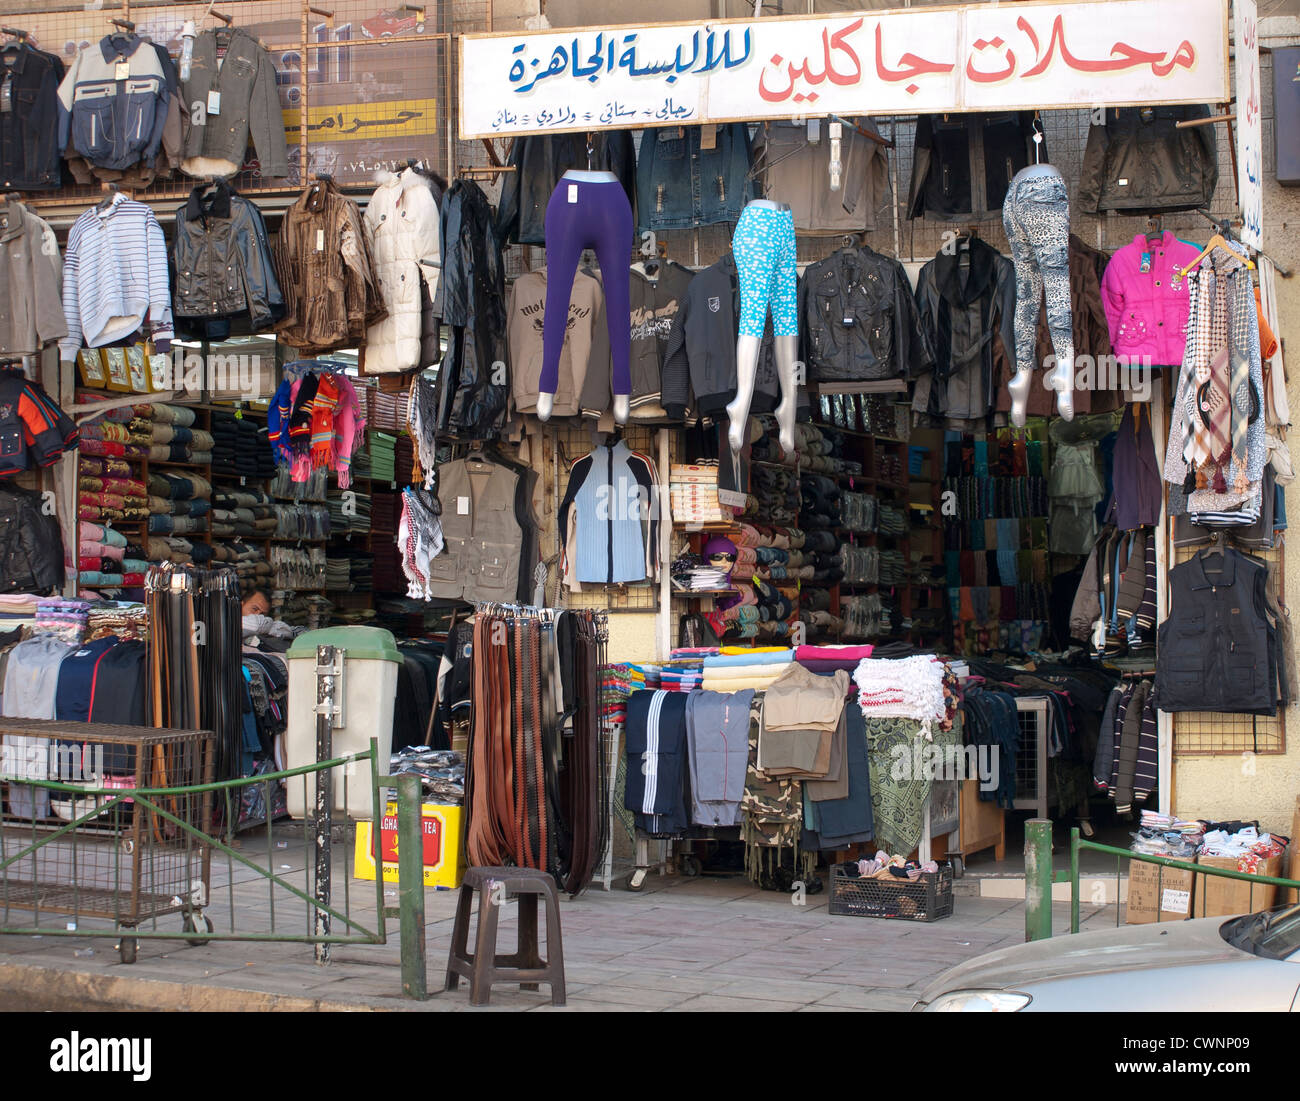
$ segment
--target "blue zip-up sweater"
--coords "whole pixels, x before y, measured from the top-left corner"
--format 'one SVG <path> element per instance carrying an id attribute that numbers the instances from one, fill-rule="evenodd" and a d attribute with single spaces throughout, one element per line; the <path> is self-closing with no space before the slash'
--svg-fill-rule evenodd
<path id="1" fill-rule="evenodd" d="M 611 584 L 646 580 L 647 545 L 653 554 L 659 537 L 653 468 L 647 458 L 631 451 L 624 440 L 612 446 L 601 445 L 574 463 L 560 511 L 560 531 L 567 534 L 570 508 L 577 510 L 575 546 L 568 549 L 575 562 L 575 577 L 578 582 Z"/>

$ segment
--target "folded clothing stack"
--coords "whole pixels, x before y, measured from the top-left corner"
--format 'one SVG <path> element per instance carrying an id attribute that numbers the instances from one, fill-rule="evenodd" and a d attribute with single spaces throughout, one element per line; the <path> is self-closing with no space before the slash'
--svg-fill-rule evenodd
<path id="1" fill-rule="evenodd" d="M 149 522 L 148 530 L 151 535 L 184 535 L 208 531 L 213 490 L 211 483 L 197 474 L 167 471 L 163 472 L 151 472 L 148 485 Z"/>
<path id="2" fill-rule="evenodd" d="M 85 638 L 91 604 L 83 600 L 54 597 L 40 600 L 37 606 L 34 630 L 38 633 L 54 634 L 70 645 L 80 644 Z"/>
<path id="3" fill-rule="evenodd" d="M 396 480 L 399 486 L 404 486 L 412 483 L 414 477 L 415 461 L 415 454 L 413 442 L 409 435 L 403 434 L 397 437 L 394 449 L 394 467 Z"/>
<path id="4" fill-rule="evenodd" d="M 346 591 L 350 590 L 351 562 L 349 555 L 334 551 L 327 553 L 325 575 L 325 590 L 330 591 Z"/>
<path id="5" fill-rule="evenodd" d="M 396 481 L 396 437 L 382 432 L 371 432 L 370 437 L 370 455 L 371 477 L 375 482 L 391 484 Z"/>
<path id="6" fill-rule="evenodd" d="M 369 533 L 371 524 L 371 495 L 355 489 L 333 491 L 327 501 L 329 516 L 329 532 L 333 535 L 340 535 L 350 533 Z"/>
<path id="7" fill-rule="evenodd" d="M 258 545 L 251 545 L 238 540 L 214 542 L 211 547 L 213 561 L 225 567 L 234 569 L 239 578 L 241 590 L 245 595 L 258 588 L 270 588 L 273 582 L 273 570 L 264 553 Z"/>
<path id="8" fill-rule="evenodd" d="M 268 479 L 276 476 L 275 464 L 265 426 L 260 426 L 250 418 L 222 411 L 211 414 L 212 458 L 213 472 L 250 479 Z"/>
<path id="9" fill-rule="evenodd" d="M 350 555 L 350 574 L 349 578 L 351 590 L 357 592 L 370 592 L 373 587 L 372 579 L 374 555 L 367 552 L 353 551 Z"/>
<path id="10" fill-rule="evenodd" d="M 376 490 L 372 496 L 371 523 L 371 548 L 374 555 L 372 576 L 374 592 L 405 592 L 407 584 L 396 542 L 396 536 L 402 510 L 400 493 Z"/>
<path id="11" fill-rule="evenodd" d="M 278 526 L 277 506 L 264 491 L 251 487 L 226 487 L 213 496 L 212 533 L 214 537 L 270 538 L 274 535 Z"/>

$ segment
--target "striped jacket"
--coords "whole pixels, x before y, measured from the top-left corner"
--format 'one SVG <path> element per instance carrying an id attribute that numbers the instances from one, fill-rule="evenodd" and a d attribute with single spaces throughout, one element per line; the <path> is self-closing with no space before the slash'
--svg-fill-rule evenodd
<path id="1" fill-rule="evenodd" d="M 141 329 L 147 316 L 157 352 L 168 353 L 172 336 L 172 315 L 167 252 L 161 227 L 149 206 L 118 194 L 109 208 L 93 207 L 82 213 L 69 232 L 63 275 L 63 307 L 69 335 L 59 342 L 63 361 L 73 361 L 80 347 L 98 347 L 128 338 Z"/>
<path id="2" fill-rule="evenodd" d="M 658 507 L 655 469 L 649 457 L 631 451 L 624 440 L 612 446 L 600 445 L 574 463 L 560 511 L 560 531 L 568 533 L 570 510 L 576 511 L 574 535 L 565 553 L 574 563 L 574 579 L 580 583 L 612 584 L 643 581 L 654 571 L 658 541 Z"/>

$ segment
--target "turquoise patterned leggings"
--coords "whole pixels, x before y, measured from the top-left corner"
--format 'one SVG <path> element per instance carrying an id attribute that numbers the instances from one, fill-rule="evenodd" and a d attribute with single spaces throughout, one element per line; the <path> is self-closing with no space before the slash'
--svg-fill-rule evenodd
<path id="1" fill-rule="evenodd" d="M 796 247 L 792 213 L 787 210 L 776 210 L 751 204 L 740 214 L 732 242 L 732 250 L 738 274 L 741 307 L 738 331 L 740 335 L 762 338 L 770 304 L 774 336 L 797 336 L 796 269 Z"/>

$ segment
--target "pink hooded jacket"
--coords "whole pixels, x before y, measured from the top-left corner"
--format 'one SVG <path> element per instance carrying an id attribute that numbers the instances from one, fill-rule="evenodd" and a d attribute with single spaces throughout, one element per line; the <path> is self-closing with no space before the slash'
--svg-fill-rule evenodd
<path id="1" fill-rule="evenodd" d="M 1167 230 L 1157 242 L 1149 242 L 1141 233 L 1129 244 L 1116 251 L 1108 264 L 1101 283 L 1101 294 L 1114 353 L 1127 359 L 1129 365 L 1173 366 L 1182 364 L 1190 306 L 1186 280 L 1178 278 L 1178 273 L 1198 257 L 1199 249 L 1178 239 Z M 1143 255 L 1149 255 L 1149 271 L 1142 272 Z"/>

